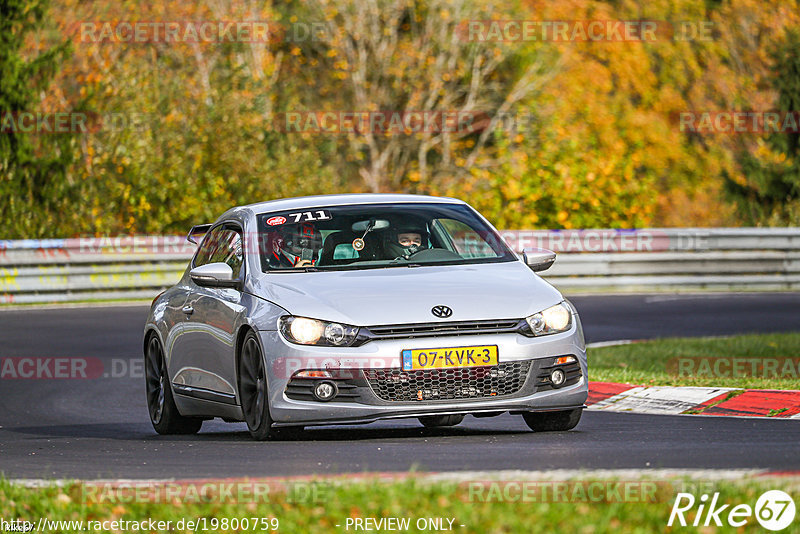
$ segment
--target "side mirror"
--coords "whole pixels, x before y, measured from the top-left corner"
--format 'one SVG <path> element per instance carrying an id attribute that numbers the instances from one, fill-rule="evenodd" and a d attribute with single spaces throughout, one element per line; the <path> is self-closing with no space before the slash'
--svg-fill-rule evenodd
<path id="1" fill-rule="evenodd" d="M 193 268 L 190 272 L 190 277 L 197 285 L 209 287 L 219 287 L 238 288 L 239 284 L 238 280 L 233 279 L 233 272 L 231 267 L 227 264 L 223 262 L 216 262 L 207 264 Z"/>
<path id="2" fill-rule="evenodd" d="M 535 272 L 544 271 L 551 267 L 555 261 L 556 257 L 556 253 L 546 249 L 534 248 L 536 249 L 527 249 L 523 250 L 523 261 Z"/>

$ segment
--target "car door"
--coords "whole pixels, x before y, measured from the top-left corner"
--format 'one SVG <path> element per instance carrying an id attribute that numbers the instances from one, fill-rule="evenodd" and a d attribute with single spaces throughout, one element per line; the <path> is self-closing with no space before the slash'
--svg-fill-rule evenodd
<path id="1" fill-rule="evenodd" d="M 173 355 L 172 368 L 173 383 L 178 393 L 225 403 L 235 403 L 235 359 L 236 325 L 246 310 L 241 304 L 242 294 L 239 289 L 201 286 L 190 280 L 188 297 L 183 307 L 183 312 L 186 318 L 182 326 L 181 341 L 181 350 Z M 192 268 L 211 263 L 224 262 L 232 267 L 234 278 L 244 279 L 244 246 L 241 227 L 233 223 L 223 223 L 212 228 L 206 236 L 192 262 Z"/>

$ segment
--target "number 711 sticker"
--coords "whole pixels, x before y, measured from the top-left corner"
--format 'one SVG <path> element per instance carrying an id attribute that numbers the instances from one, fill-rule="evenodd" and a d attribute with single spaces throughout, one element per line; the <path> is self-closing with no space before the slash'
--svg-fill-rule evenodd
<path id="1" fill-rule="evenodd" d="M 266 219 L 266 224 L 270 226 L 275 226 L 282 225 L 288 222 L 295 223 L 328 220 L 333 219 L 327 210 L 313 210 L 309 211 L 291 213 L 285 216 L 273 216 Z"/>
<path id="2" fill-rule="evenodd" d="M 332 219 L 332 218 L 327 210 L 315 210 L 311 211 L 307 211 L 287 214 L 287 216 L 292 223 L 328 220 Z"/>

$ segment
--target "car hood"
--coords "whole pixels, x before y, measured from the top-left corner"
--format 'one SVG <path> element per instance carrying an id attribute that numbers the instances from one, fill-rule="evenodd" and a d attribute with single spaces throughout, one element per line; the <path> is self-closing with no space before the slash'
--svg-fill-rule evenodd
<path id="1" fill-rule="evenodd" d="M 262 273 L 252 283 L 252 289 L 255 294 L 280 306 L 293 315 L 310 317 L 360 326 L 493 319 L 523 318 L 560 302 L 563 298 L 557 290 L 534 273 L 521 261 L 476 265 L 401 267 L 352 271 Z M 431 313 L 431 307 L 444 304 L 453 310 L 452 316 L 441 320 Z"/>

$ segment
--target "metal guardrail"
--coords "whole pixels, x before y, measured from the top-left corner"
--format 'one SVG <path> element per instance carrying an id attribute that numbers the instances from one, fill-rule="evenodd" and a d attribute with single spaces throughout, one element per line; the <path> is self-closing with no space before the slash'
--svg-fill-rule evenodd
<path id="1" fill-rule="evenodd" d="M 144 299 L 154 297 L 160 290 L 173 284 L 180 279 L 196 246 L 187 242 L 184 236 L 121 236 L 114 237 L 0 241 L 0 303 L 60 302 L 82 300 Z"/>
<path id="2" fill-rule="evenodd" d="M 559 253 L 557 261 L 543 276 L 566 293 L 602 291 L 795 290 L 800 289 L 800 228 L 716 228 L 712 229 L 660 229 L 624 230 L 502 231 L 503 237 L 516 250 L 535 247 L 551 249 Z M 180 278 L 195 248 L 181 236 L 124 236 L 120 237 L 0 241 L 0 303 L 27 303 L 65 301 L 150 298 Z"/>
<path id="3" fill-rule="evenodd" d="M 544 273 L 545 278 L 566 293 L 597 291 L 631 292 L 639 291 L 768 290 L 800 290 L 800 228 L 683 228 L 675 229 L 548 231 L 507 231 L 502 234 L 513 248 L 540 247 L 555 250 L 559 255 L 553 267 Z"/>

